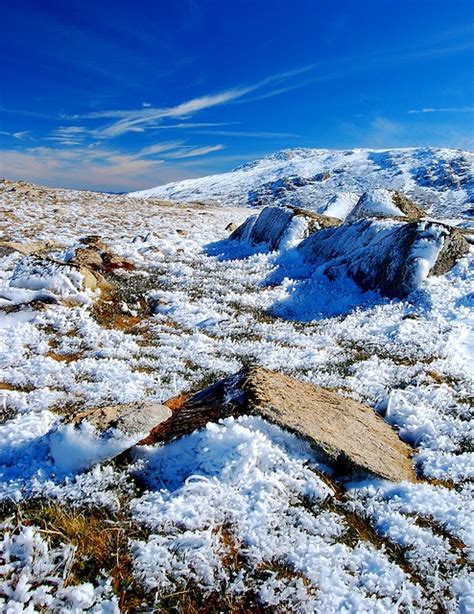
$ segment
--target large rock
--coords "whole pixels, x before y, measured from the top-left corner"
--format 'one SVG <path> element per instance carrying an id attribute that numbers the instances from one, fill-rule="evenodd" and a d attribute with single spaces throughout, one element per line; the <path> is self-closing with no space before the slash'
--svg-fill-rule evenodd
<path id="1" fill-rule="evenodd" d="M 264 244 L 268 249 L 273 250 L 281 248 L 284 243 L 295 244 L 316 230 L 340 224 L 340 220 L 304 210 L 294 207 L 265 207 L 260 214 L 251 216 L 229 236 L 230 240 L 244 241 L 252 245 Z"/>
<path id="2" fill-rule="evenodd" d="M 370 408 L 336 393 L 262 368 L 252 368 L 240 372 L 188 397 L 173 399 L 167 403 L 174 410 L 171 418 L 154 428 L 148 437 L 140 443 L 146 444 L 164 442 L 187 434 L 221 418 L 246 414 L 259 415 L 307 439 L 328 463 L 332 464 L 337 474 L 345 476 L 368 472 L 392 480 L 416 480 L 410 457 L 413 451 L 408 445 L 401 441 L 394 430 Z"/>
<path id="3" fill-rule="evenodd" d="M 351 223 L 345 223 L 337 227 L 322 229 L 302 241 L 297 249 L 306 262 L 321 268 L 323 273 L 330 279 L 346 276 L 352 279 L 364 290 L 375 290 L 388 297 L 405 297 L 430 275 L 440 275 L 451 269 L 457 261 L 469 251 L 469 246 L 459 229 L 436 222 L 425 221 L 406 223 L 394 220 L 365 219 Z"/>
<path id="4" fill-rule="evenodd" d="M 167 406 L 159 404 L 142 401 L 133 403 L 91 409 L 75 415 L 72 421 L 76 426 L 86 420 L 96 428 L 99 432 L 105 432 L 110 429 L 115 428 L 128 435 L 137 435 L 137 441 L 152 429 L 165 421 L 171 416 L 172 412 Z"/>
<path id="5" fill-rule="evenodd" d="M 407 221 L 412 221 L 421 219 L 426 213 L 416 205 L 402 193 L 394 190 L 380 189 L 374 189 L 363 194 L 357 202 L 355 206 L 345 218 L 347 222 L 368 218 L 388 218 L 390 217 Z"/>

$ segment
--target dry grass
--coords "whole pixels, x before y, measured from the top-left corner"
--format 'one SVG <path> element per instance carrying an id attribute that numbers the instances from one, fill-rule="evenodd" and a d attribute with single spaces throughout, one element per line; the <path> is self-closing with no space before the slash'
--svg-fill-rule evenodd
<path id="1" fill-rule="evenodd" d="M 4 382 L 0 382 L 0 390 L 15 391 L 15 387 L 8 383 Z"/>
<path id="2" fill-rule="evenodd" d="M 84 353 L 80 352 L 69 354 L 60 354 L 51 350 L 44 355 L 58 362 L 63 362 L 67 363 L 73 362 L 79 360 L 84 357 Z"/>
<path id="3" fill-rule="evenodd" d="M 85 582 L 95 583 L 104 573 L 112 578 L 113 591 L 118 595 L 121 612 L 137 612 L 147 596 L 134 579 L 132 569 L 132 561 L 129 551 L 129 539 L 144 538 L 144 532 L 122 513 L 113 514 L 106 510 L 98 508 L 89 508 L 79 509 L 67 507 L 54 502 L 47 502 L 35 500 L 19 505 L 14 511 L 18 524 L 38 526 L 43 536 L 53 545 L 61 543 L 72 544 L 75 548 L 75 555 L 66 584 L 73 585 Z"/>

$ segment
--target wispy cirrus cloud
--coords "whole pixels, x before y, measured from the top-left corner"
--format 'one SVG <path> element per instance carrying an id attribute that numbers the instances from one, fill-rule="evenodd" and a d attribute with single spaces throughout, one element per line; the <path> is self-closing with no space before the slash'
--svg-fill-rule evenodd
<path id="1" fill-rule="evenodd" d="M 251 91 L 253 87 L 247 87 L 228 90 L 217 94 L 198 97 L 169 108 L 143 108 L 132 110 L 109 110 L 89 113 L 81 116 L 74 116 L 74 119 L 114 119 L 118 120 L 92 130 L 95 138 L 111 138 L 120 136 L 128 132 L 143 132 L 148 129 L 155 128 L 162 120 L 170 118 L 180 118 L 191 115 L 199 111 L 221 105 L 236 99 Z"/>
<path id="2" fill-rule="evenodd" d="M 44 140 L 54 142 L 56 142 L 61 145 L 65 145 L 69 146 L 74 145 L 81 145 L 87 136 L 91 134 L 89 130 L 82 126 L 76 126 L 61 126 L 53 130 Z"/>
<path id="3" fill-rule="evenodd" d="M 235 87 L 218 93 L 205 95 L 194 98 L 171 107 L 160 107 L 143 106 L 137 109 L 125 110 L 112 109 L 68 116 L 69 120 L 97 120 L 106 119 L 115 120 L 87 131 L 96 138 L 101 139 L 115 138 L 130 132 L 144 132 L 150 129 L 170 127 L 162 124 L 166 119 L 179 119 L 188 118 L 201 111 L 226 104 L 241 99 L 247 95 L 270 85 L 273 86 L 312 70 L 316 66 L 313 64 L 297 68 L 272 75 L 252 84 Z M 187 128 L 196 127 L 196 124 L 181 122 L 179 126 L 173 127 Z"/>
<path id="4" fill-rule="evenodd" d="M 168 154 L 165 157 L 168 159 L 180 159 L 189 158 L 193 157 L 206 155 L 209 153 L 219 151 L 226 148 L 221 143 L 216 145 L 210 146 L 197 148 L 193 148 L 188 150 L 184 149 Z"/>
<path id="5" fill-rule="evenodd" d="M 457 113 L 474 112 L 474 106 L 466 106 L 464 107 L 448 107 L 436 108 L 430 107 L 418 109 L 411 109 L 407 112 L 410 114 L 415 114 L 438 113 Z"/>
<path id="6" fill-rule="evenodd" d="M 30 135 L 30 131 L 20 131 L 16 132 L 0 131 L 0 135 L 10 137 L 19 140 L 23 140 L 29 137 Z"/>

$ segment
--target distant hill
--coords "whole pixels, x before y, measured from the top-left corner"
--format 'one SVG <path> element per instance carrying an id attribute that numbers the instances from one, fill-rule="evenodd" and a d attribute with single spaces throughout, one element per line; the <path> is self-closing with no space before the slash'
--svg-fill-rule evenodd
<path id="1" fill-rule="evenodd" d="M 380 188 L 394 189 L 404 192 L 435 217 L 472 217 L 474 213 L 474 152 L 440 148 L 416 148 L 373 150 L 366 149 L 338 150 L 305 149 L 300 148 L 283 150 L 258 160 L 242 165 L 227 173 L 171 183 L 131 194 L 136 197 L 155 197 L 178 201 L 213 201 L 225 206 L 247 205 L 260 206 L 271 204 L 291 204 L 334 215 L 344 216 L 364 192 Z"/>

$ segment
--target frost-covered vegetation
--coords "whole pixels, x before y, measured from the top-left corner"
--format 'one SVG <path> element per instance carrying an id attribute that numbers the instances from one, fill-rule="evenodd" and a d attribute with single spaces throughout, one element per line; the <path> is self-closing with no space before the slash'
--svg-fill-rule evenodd
<path id="1" fill-rule="evenodd" d="M 3 239 L 10 242 L 50 241 L 49 251 L 27 255 L 0 243 L 0 486 L 2 535 L 0 543 L 0 607 L 12 612 L 39 610 L 109 612 L 178 607 L 183 611 L 221 611 L 368 612 L 470 612 L 474 607 L 474 586 L 468 569 L 473 557 L 472 522 L 472 410 L 474 292 L 472 250 L 447 273 L 436 277 L 421 276 L 406 299 L 388 299 L 344 276 L 332 280 L 301 257 L 295 248 L 307 229 L 294 224 L 276 251 L 244 241 L 228 241 L 228 223 L 240 224 L 253 212 L 244 208 L 173 204 L 127 197 L 42 189 L 5 182 L 1 187 Z M 419 482 L 394 484 L 372 476 L 341 484 L 307 442 L 258 417 L 228 418 L 170 443 L 136 448 L 133 456 L 111 459 L 134 443 L 116 429 L 103 434 L 84 422 L 78 429 L 68 422 L 73 414 L 86 408 L 143 400 L 162 402 L 187 390 L 198 389 L 249 364 L 257 364 L 336 391 L 369 405 L 394 427 L 402 439 L 412 445 Z M 136 268 L 113 272 L 114 293 L 86 287 L 84 276 L 68 263 L 85 235 L 99 235 L 113 251 Z M 455 217 L 463 196 L 455 192 L 453 211 L 446 206 L 444 218 Z"/>

